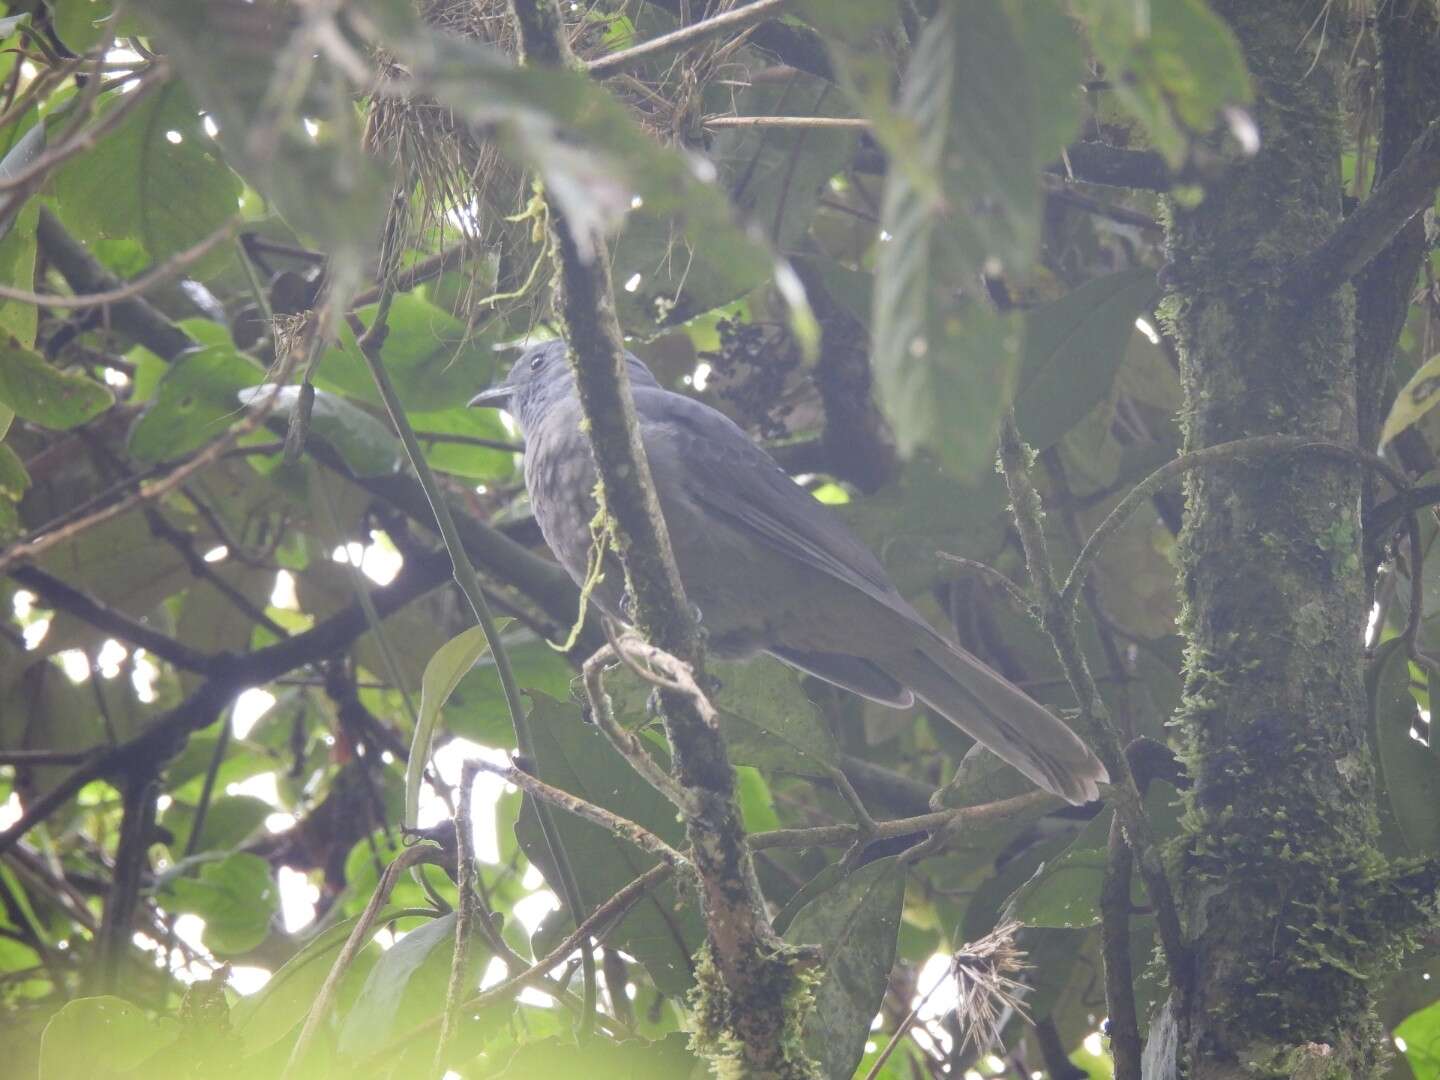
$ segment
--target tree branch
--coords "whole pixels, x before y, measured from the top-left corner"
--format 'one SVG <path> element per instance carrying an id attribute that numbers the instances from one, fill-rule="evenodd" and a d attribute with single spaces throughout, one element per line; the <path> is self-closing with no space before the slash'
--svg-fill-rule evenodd
<path id="1" fill-rule="evenodd" d="M 1281 294 L 1293 302 L 1311 302 L 1322 298 L 1361 272 L 1415 216 L 1433 203 L 1440 184 L 1440 119 L 1433 120 L 1412 145 L 1396 168 L 1357 210 L 1344 220 L 1318 249 L 1291 268 L 1281 286 Z"/>
<path id="2" fill-rule="evenodd" d="M 0 835 L 0 855 L 9 850 L 31 827 L 47 818 L 90 781 L 121 773 L 133 762 L 160 762 L 169 759 L 188 735 L 211 724 L 237 693 L 343 650 L 368 629 L 364 613 L 358 602 L 305 632 L 240 658 L 216 657 L 209 662 L 208 679 L 184 701 L 157 717 L 138 735 L 117 746 L 97 750 L 54 787 L 28 805 L 20 819 Z M 391 584 L 372 591 L 372 600 L 382 618 L 442 583 L 449 575 L 449 557 L 442 551 L 429 559 L 408 561 Z"/>
<path id="3" fill-rule="evenodd" d="M 214 659 L 109 607 L 43 570 L 33 566 L 20 566 L 9 569 L 9 576 L 18 584 L 35 594 L 46 606 L 68 613 L 130 645 L 142 648 L 157 657 L 188 671 L 204 674 L 213 669 Z"/>
<path id="4" fill-rule="evenodd" d="M 83 245 L 69 234 L 49 207 L 41 205 L 36 233 L 39 247 L 76 294 L 92 294 L 112 291 L 121 287 L 121 282 L 95 259 Z M 165 360 L 174 360 L 180 353 L 196 344 L 186 333 L 146 300 L 136 297 L 109 305 L 104 312 L 109 325 L 144 345 Z"/>

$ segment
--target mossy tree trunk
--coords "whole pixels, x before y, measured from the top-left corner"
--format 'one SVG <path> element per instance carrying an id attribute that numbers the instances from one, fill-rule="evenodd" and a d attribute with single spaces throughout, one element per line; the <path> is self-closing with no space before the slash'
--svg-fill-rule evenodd
<path id="1" fill-rule="evenodd" d="M 1192 1078 L 1379 1075 L 1385 1050 L 1364 976 L 1378 960 L 1384 928 L 1367 926 L 1364 898 L 1381 868 L 1362 675 L 1366 593 L 1361 556 L 1360 465 L 1302 453 L 1262 463 L 1242 463 L 1191 473 L 1181 559 L 1189 653 L 1182 721 L 1192 788 L 1181 884 L 1185 920 L 1195 944 L 1194 985 L 1173 1000 L 1181 1055 Z M 1315 57 L 1317 4 L 1305 0 L 1224 0 L 1215 4 L 1238 34 L 1255 79 L 1261 151 L 1229 169 L 1197 207 L 1173 206 L 1169 226 L 1172 327 L 1181 345 L 1188 451 L 1256 434 L 1286 434 L 1357 446 L 1354 295 L 1351 286 L 1299 303 L 1284 299 L 1277 287 L 1287 267 L 1329 235 L 1341 218 L 1341 55 Z"/>

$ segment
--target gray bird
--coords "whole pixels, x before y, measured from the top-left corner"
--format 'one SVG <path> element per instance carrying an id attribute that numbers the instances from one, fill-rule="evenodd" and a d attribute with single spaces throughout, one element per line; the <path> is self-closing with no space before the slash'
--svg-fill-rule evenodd
<path id="1" fill-rule="evenodd" d="M 663 389 L 642 361 L 630 355 L 629 377 L 649 465 L 688 599 L 699 609 L 710 653 L 729 660 L 767 653 L 803 671 L 883 705 L 908 708 L 917 697 L 1045 789 L 1076 804 L 1094 800 L 1108 773 L 1093 753 L 1062 721 L 978 659 L 934 630 L 894 588 L 878 560 L 831 510 L 800 487 L 728 417 L 698 401 Z M 503 407 L 514 416 L 525 438 L 524 472 L 536 519 L 549 546 L 577 584 L 585 579 L 590 548 L 595 474 L 564 341 L 549 341 L 526 350 L 503 381 L 476 396 L 469 404 Z M 623 619 L 623 573 L 611 564 L 591 597 L 606 614 Z"/>

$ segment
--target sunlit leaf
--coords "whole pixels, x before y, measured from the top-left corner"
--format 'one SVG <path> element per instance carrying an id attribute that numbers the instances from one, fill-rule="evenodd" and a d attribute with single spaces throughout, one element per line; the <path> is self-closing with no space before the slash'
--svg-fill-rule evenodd
<path id="1" fill-rule="evenodd" d="M 205 919 L 204 942 L 216 954 L 241 954 L 259 944 L 267 934 L 271 918 L 279 909 L 279 894 L 267 862 L 259 856 L 247 853 L 234 853 L 217 862 L 203 862 L 195 878 L 179 878 L 170 885 L 175 910 L 195 913 Z"/>
<path id="2" fill-rule="evenodd" d="M 406 825 L 412 829 L 417 825 L 420 791 L 424 770 L 428 762 L 433 733 L 441 713 L 452 692 L 474 664 L 490 648 L 483 627 L 476 625 L 465 630 L 440 647 L 426 666 L 422 681 L 421 698 L 406 773 Z"/>
<path id="3" fill-rule="evenodd" d="M 175 1040 L 179 1032 L 175 1024 L 152 1021 L 140 1007 L 119 997 L 102 996 L 76 999 L 67 1003 L 48 1021 L 41 1039 L 39 1080 L 74 1080 L 78 1077 L 108 1078 L 128 1073 Z"/>

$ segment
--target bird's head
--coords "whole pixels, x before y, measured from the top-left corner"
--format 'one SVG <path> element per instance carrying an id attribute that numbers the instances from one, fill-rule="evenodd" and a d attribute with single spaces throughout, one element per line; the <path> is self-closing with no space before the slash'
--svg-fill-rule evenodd
<path id="1" fill-rule="evenodd" d="M 567 344 L 560 338 L 531 346 L 519 357 L 505 377 L 470 400 L 469 405 L 502 408 L 511 413 L 523 433 L 535 429 L 551 408 L 573 394 L 573 376 L 566 358 Z M 636 356 L 626 352 L 631 385 L 659 386 L 649 370 Z"/>

